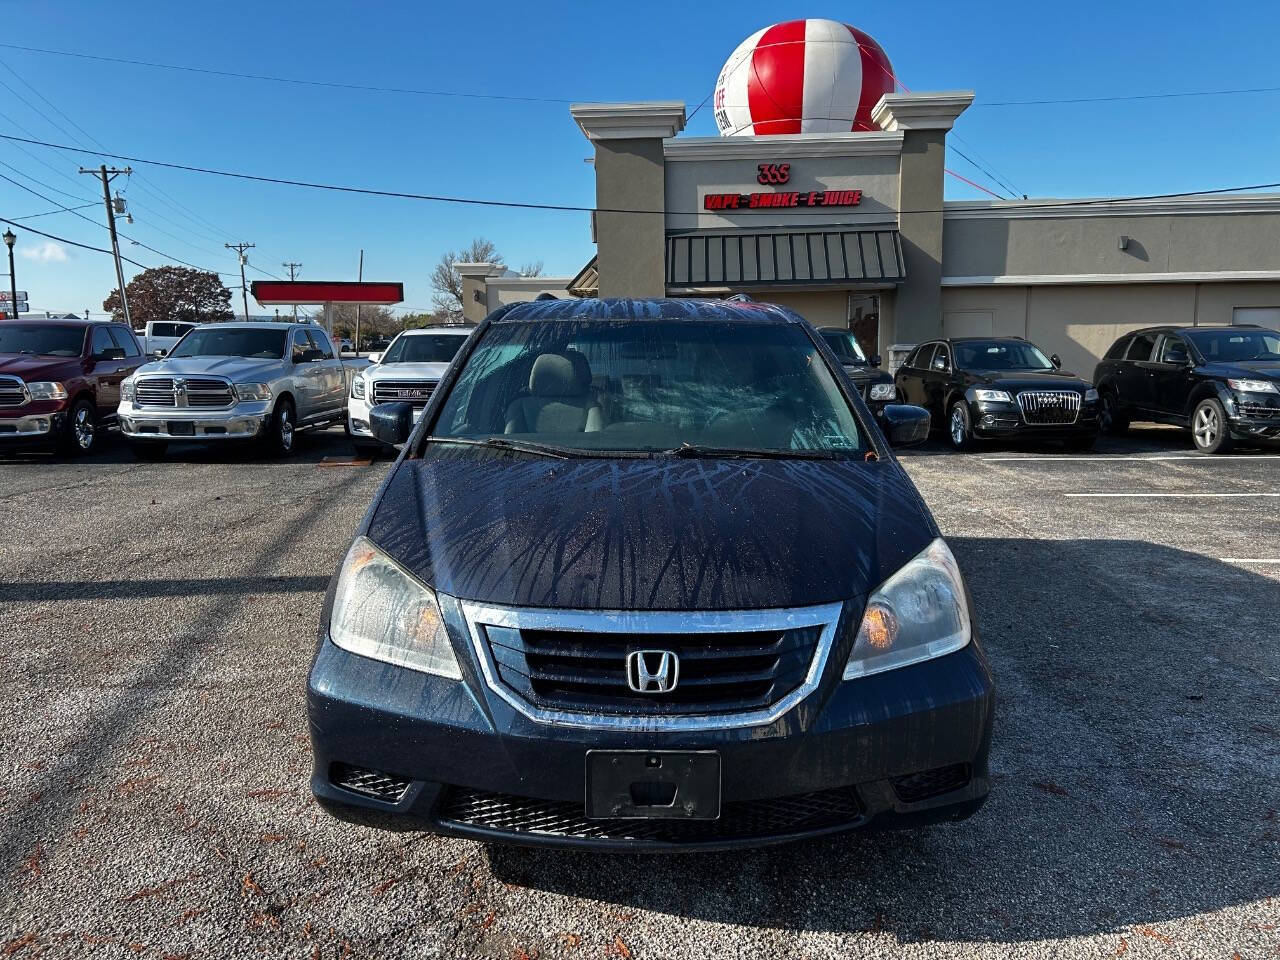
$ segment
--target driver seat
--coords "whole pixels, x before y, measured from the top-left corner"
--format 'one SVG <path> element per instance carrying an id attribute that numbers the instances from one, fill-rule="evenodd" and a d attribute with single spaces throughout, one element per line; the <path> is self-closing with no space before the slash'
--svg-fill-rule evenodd
<path id="1" fill-rule="evenodd" d="M 580 351 L 573 350 L 563 353 L 544 353 L 537 357 L 530 371 L 529 395 L 518 397 L 507 407 L 504 432 L 508 434 L 534 433 L 594 432 L 603 429 L 605 419 L 602 408 L 592 394 L 590 368 L 586 357 Z"/>

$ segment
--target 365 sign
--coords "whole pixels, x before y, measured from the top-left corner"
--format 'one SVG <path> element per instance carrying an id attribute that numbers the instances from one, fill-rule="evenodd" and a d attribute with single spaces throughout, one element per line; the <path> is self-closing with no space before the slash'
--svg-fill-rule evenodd
<path id="1" fill-rule="evenodd" d="M 766 163 L 758 165 L 757 182 L 763 185 L 779 185 L 789 182 L 790 172 L 790 163 Z"/>

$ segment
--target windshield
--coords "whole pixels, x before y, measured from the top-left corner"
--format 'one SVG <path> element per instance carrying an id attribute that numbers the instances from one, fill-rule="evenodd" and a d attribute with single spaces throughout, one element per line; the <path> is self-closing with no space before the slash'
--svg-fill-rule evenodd
<path id="1" fill-rule="evenodd" d="M 799 325 L 735 321 L 637 320 L 579 320 L 493 324 L 469 357 L 441 411 L 432 435 L 440 437 L 529 441 L 575 451 L 658 452 L 680 449 L 714 457 L 717 450 L 856 454 L 868 448 L 855 417 L 813 342 Z"/>
<path id="2" fill-rule="evenodd" d="M 1280 360 L 1280 332 L 1264 329 L 1244 331 L 1236 329 L 1185 331 L 1184 335 L 1193 342 L 1207 362 L 1232 362 L 1258 360 Z"/>
<path id="3" fill-rule="evenodd" d="M 64 357 L 77 357 L 81 356 L 85 335 L 85 328 L 77 326 L 58 326 L 0 322 L 0 354 L 25 354 Z"/>
<path id="4" fill-rule="evenodd" d="M 1020 341 L 962 341 L 953 343 L 956 369 L 965 370 L 1044 370 L 1053 369 L 1053 364 L 1032 344 Z"/>
<path id="5" fill-rule="evenodd" d="M 381 363 L 416 362 L 428 362 L 449 363 L 466 340 L 466 336 L 441 334 L 403 334 L 395 340 L 382 359 Z"/>
<path id="6" fill-rule="evenodd" d="M 845 330 L 823 329 L 818 332 L 842 364 L 866 364 L 866 357 L 852 332 Z"/>
<path id="7" fill-rule="evenodd" d="M 239 327 L 208 327 L 195 329 L 189 333 L 174 347 L 169 356 L 174 357 L 226 356 L 280 359 L 284 356 L 287 334 L 286 330 Z"/>

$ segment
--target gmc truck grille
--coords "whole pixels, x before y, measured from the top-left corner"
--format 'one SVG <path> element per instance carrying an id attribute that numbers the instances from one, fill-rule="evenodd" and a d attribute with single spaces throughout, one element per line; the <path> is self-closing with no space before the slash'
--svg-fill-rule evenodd
<path id="1" fill-rule="evenodd" d="M 184 407 L 207 408 L 224 408 L 232 405 L 234 398 L 230 382 L 217 378 L 183 377 L 150 377 L 139 380 L 135 387 L 135 403 L 140 406 L 177 408 Z"/>
<path id="2" fill-rule="evenodd" d="M 1072 424 L 1077 421 L 1081 406 L 1081 394 L 1074 391 L 1024 391 L 1017 394 L 1017 399 L 1025 422 L 1029 424 Z"/>
<path id="3" fill-rule="evenodd" d="M 373 382 L 372 399 L 374 403 L 406 401 L 416 406 L 425 406 L 438 384 L 438 380 L 384 380 Z"/>
<path id="4" fill-rule="evenodd" d="M 863 807 L 854 788 L 833 789 L 764 800 L 724 802 L 718 820 L 632 819 L 588 819 L 582 802 L 544 800 L 454 787 L 447 789 L 434 814 L 445 823 L 473 826 L 514 835 L 526 834 L 570 838 L 693 845 L 810 833 L 854 825 L 863 815 Z"/>
<path id="5" fill-rule="evenodd" d="M 0 407 L 15 407 L 22 406 L 27 401 L 24 382 L 18 378 L 10 376 L 0 376 Z"/>

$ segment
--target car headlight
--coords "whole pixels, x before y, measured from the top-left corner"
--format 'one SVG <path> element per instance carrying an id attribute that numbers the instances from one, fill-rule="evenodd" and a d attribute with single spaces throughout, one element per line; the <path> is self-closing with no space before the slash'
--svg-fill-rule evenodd
<path id="1" fill-rule="evenodd" d="M 1275 382 L 1266 380 L 1244 379 L 1228 379 L 1226 382 L 1231 389 L 1241 392 L 1254 393 L 1275 393 L 1280 391 Z"/>
<path id="2" fill-rule="evenodd" d="M 352 381 L 352 398 L 364 399 L 366 395 L 366 387 L 364 379 L 360 376 L 355 376 Z"/>
<path id="3" fill-rule="evenodd" d="M 994 402 L 1012 402 L 1012 398 L 1008 392 L 1002 390 L 982 389 L 978 389 L 974 391 L 975 399 L 979 401 Z"/>
<path id="4" fill-rule="evenodd" d="M 447 634 L 434 593 L 364 537 L 358 537 L 345 557 L 340 574 L 329 624 L 330 637 L 335 645 L 356 654 L 415 670 L 456 680 L 461 680 L 461 673 Z"/>
<path id="5" fill-rule="evenodd" d="M 971 640 L 971 626 L 965 587 L 955 559 L 943 540 L 938 538 L 885 582 L 869 599 L 843 677 L 848 680 L 916 663 L 952 652 L 965 646 Z"/>
<path id="6" fill-rule="evenodd" d="M 870 400 L 893 400 L 897 394 L 894 383 L 878 383 L 872 385 L 870 389 L 869 396 Z"/>
<path id="7" fill-rule="evenodd" d="M 238 400 L 247 401 L 265 401 L 271 399 L 271 389 L 269 385 L 264 383 L 238 383 L 233 386 Z"/>
<path id="8" fill-rule="evenodd" d="M 1090 388 L 1085 391 L 1083 398 L 1084 402 L 1096 402 L 1099 398 L 1099 394 L 1096 388 Z"/>
<path id="9" fill-rule="evenodd" d="M 26 383 L 26 387 L 31 400 L 46 400 L 65 399 L 68 395 L 66 388 L 61 382 L 38 381 Z"/>
<path id="10" fill-rule="evenodd" d="M 132 378 L 126 378 L 121 382 L 120 391 L 122 401 L 127 402 L 133 402 L 135 395 L 135 385 L 136 381 Z"/>

